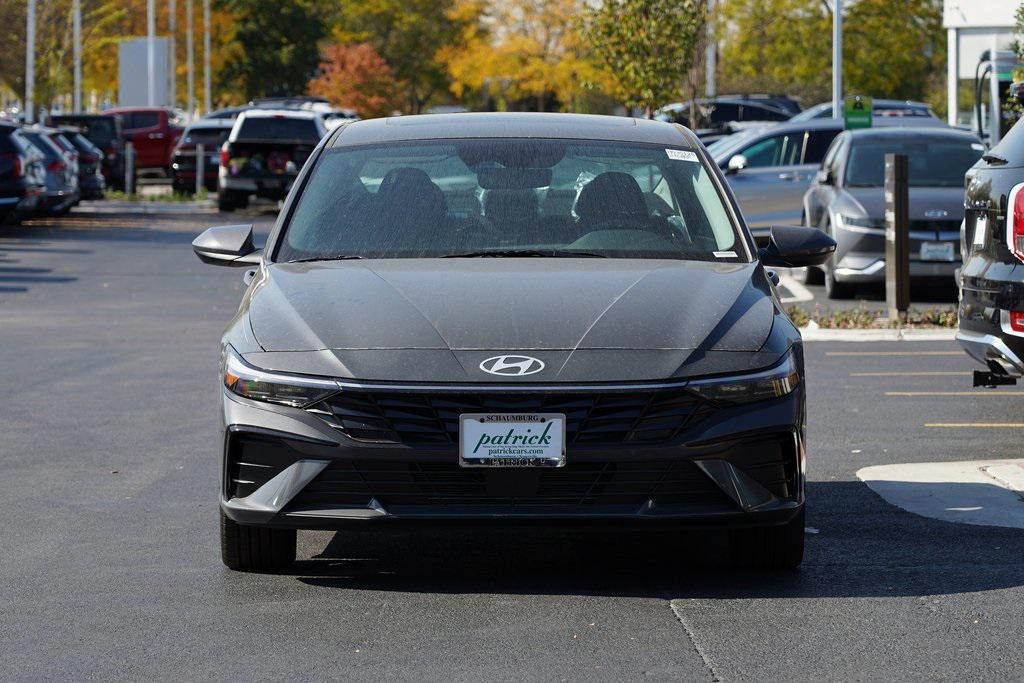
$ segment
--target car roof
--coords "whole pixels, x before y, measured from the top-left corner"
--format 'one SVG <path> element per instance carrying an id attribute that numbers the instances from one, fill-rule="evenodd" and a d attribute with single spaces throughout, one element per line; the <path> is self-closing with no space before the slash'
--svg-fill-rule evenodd
<path id="1" fill-rule="evenodd" d="M 859 129 L 849 131 L 852 140 L 882 140 L 894 138 L 918 138 L 922 139 L 955 138 L 973 142 L 980 142 L 979 138 L 972 132 L 943 125 L 926 127 L 919 126 L 903 127 L 898 126 L 877 128 Z"/>
<path id="2" fill-rule="evenodd" d="M 408 140 L 473 138 L 545 138 L 634 142 L 694 147 L 697 139 L 683 127 L 675 124 L 646 119 L 580 114 L 486 112 L 482 113 L 456 113 L 419 115 L 362 120 L 341 124 L 332 143 L 334 147 Z"/>
<path id="3" fill-rule="evenodd" d="M 218 128 L 229 129 L 233 127 L 234 121 L 230 119 L 220 118 L 216 119 L 201 119 L 193 122 L 188 125 L 186 130 L 192 130 L 202 128 Z"/>

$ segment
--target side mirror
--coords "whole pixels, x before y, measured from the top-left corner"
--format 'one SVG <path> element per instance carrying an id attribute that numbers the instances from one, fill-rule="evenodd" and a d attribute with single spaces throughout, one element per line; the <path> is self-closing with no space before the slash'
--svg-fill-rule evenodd
<path id="1" fill-rule="evenodd" d="M 726 171 L 727 174 L 735 174 L 747 167 L 748 161 L 744 155 L 740 154 L 736 154 L 729 159 Z"/>
<path id="2" fill-rule="evenodd" d="M 774 226 L 769 229 L 766 241 L 763 237 L 757 241 L 767 243 L 759 249 L 758 256 L 764 266 L 785 267 L 802 267 L 823 265 L 831 257 L 837 246 L 835 240 L 817 228 L 800 226 Z"/>
<path id="3" fill-rule="evenodd" d="M 816 172 L 815 179 L 816 184 L 828 185 L 832 185 L 834 183 L 834 179 L 830 170 L 825 169 L 821 169 Z"/>
<path id="4" fill-rule="evenodd" d="M 254 227 L 250 224 L 213 227 L 208 229 L 202 233 L 192 242 L 193 250 L 200 260 L 208 264 L 230 266 L 249 266 L 259 264 L 263 251 L 254 247 L 252 233 Z"/>

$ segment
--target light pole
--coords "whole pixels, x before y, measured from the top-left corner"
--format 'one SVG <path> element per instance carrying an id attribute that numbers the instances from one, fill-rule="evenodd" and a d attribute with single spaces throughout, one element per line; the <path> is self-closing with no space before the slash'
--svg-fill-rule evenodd
<path id="1" fill-rule="evenodd" d="M 35 53 L 36 13 L 36 0 L 28 0 L 26 27 L 26 39 L 25 108 L 25 119 L 28 124 L 34 122 Z"/>
<path id="2" fill-rule="evenodd" d="M 832 86 L 833 90 L 832 105 L 832 113 L 833 119 L 842 119 L 843 80 L 842 75 L 842 34 L 843 30 L 842 7 L 842 0 L 834 0 L 833 29 L 833 59 L 832 67 L 833 73 Z"/>
<path id="3" fill-rule="evenodd" d="M 80 0 L 74 0 L 73 5 L 73 43 L 74 77 L 73 109 L 76 113 L 82 111 L 82 49 L 81 42 L 81 4 Z"/>
<path id="4" fill-rule="evenodd" d="M 176 4 L 175 0 L 168 0 L 169 18 L 169 54 L 168 58 L 169 64 L 169 105 L 172 107 L 176 106 L 177 98 L 176 87 L 176 32 L 177 28 L 176 17 Z"/>
<path id="5" fill-rule="evenodd" d="M 187 104 L 189 116 L 193 116 L 195 112 L 194 69 L 193 18 L 193 4 L 194 0 L 185 0 L 186 4 L 186 41 L 187 83 Z"/>
<path id="6" fill-rule="evenodd" d="M 203 113 L 208 114 L 212 107 L 211 78 L 210 39 L 210 0 L 203 0 L 203 14 L 204 34 L 203 39 L 204 45 L 203 49 L 204 69 L 204 100 Z"/>
<path id="7" fill-rule="evenodd" d="M 715 0 L 707 0 L 707 15 L 706 38 L 707 42 L 705 58 L 706 66 L 706 97 L 710 98 L 714 98 L 717 94 L 716 69 L 717 71 L 717 43 L 715 35 L 714 19 L 715 5 Z"/>
<path id="8" fill-rule="evenodd" d="M 147 73 L 148 77 L 147 84 L 147 104 L 151 107 L 155 106 L 156 102 L 156 83 L 155 60 L 155 0 L 147 0 Z"/>

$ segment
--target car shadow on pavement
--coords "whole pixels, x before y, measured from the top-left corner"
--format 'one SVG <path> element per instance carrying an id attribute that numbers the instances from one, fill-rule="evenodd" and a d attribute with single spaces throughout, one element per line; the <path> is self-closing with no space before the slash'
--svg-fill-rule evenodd
<path id="1" fill-rule="evenodd" d="M 306 584 L 351 589 L 452 593 L 592 595 L 625 595 L 667 598 L 739 599 L 744 598 L 917 596 L 973 592 L 1024 585 L 1024 530 L 943 522 L 914 515 L 886 503 L 860 482 L 809 482 L 807 552 L 801 569 L 787 572 L 757 572 L 730 570 L 724 560 L 728 549 L 722 532 L 625 532 L 595 528 L 569 531 L 539 528 L 472 527 L 393 529 L 375 527 L 336 534 L 319 555 L 297 563 L 290 573 Z"/>

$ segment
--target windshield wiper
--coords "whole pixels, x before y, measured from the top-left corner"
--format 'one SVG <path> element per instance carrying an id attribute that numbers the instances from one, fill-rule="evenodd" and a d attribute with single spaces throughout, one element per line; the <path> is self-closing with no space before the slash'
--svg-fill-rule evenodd
<path id="1" fill-rule="evenodd" d="M 443 258 L 466 258 L 489 257 L 523 258 L 536 257 L 564 257 L 573 258 L 577 257 L 588 258 L 607 258 L 607 255 L 595 252 L 568 250 L 511 249 L 506 250 L 485 250 L 459 253 L 447 254 Z"/>
<path id="2" fill-rule="evenodd" d="M 326 255 L 313 256 L 289 261 L 285 263 L 301 263 L 323 261 L 346 260 L 361 259 L 365 258 L 363 256 L 350 254 L 330 254 Z"/>

